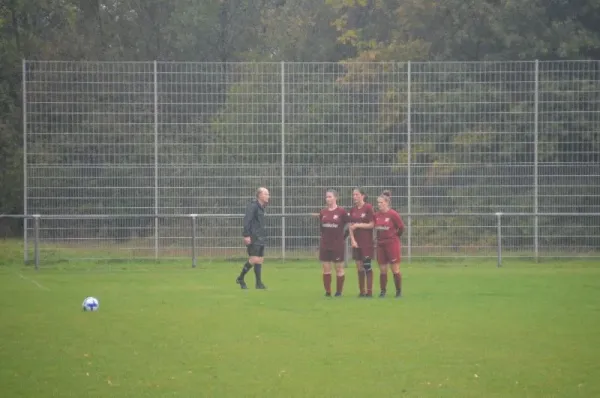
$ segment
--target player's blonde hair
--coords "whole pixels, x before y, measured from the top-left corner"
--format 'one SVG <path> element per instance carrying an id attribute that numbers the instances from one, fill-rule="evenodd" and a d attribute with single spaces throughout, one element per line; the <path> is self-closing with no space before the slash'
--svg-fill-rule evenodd
<path id="1" fill-rule="evenodd" d="M 379 197 L 383 199 L 388 205 L 391 205 L 391 191 L 389 190 L 384 190 Z"/>

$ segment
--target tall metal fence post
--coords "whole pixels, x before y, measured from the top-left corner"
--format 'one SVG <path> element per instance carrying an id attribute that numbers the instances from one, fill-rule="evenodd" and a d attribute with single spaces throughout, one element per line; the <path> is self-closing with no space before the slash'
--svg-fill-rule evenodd
<path id="1" fill-rule="evenodd" d="M 196 268 L 197 264 L 196 245 L 197 232 L 196 225 L 197 214 L 192 214 L 190 215 L 191 219 L 191 224 L 192 240 L 191 244 L 192 256 L 192 268 Z"/>
<path id="2" fill-rule="evenodd" d="M 22 61 L 22 106 L 23 140 L 23 210 L 25 216 L 23 220 L 24 256 L 24 262 L 26 265 L 29 261 L 28 228 L 28 180 L 27 165 L 28 161 L 27 140 L 27 78 L 26 74 L 27 70 L 25 58 Z"/>
<path id="3" fill-rule="evenodd" d="M 40 215 L 33 215 L 34 221 L 34 253 L 35 269 L 39 271 L 40 259 L 39 247 L 40 233 Z"/>
<path id="4" fill-rule="evenodd" d="M 497 212 L 496 214 L 495 212 L 497 219 L 497 267 L 501 267 L 502 265 L 502 233 L 501 220 L 502 214 L 501 212 Z"/>
<path id="5" fill-rule="evenodd" d="M 412 102 L 411 93 L 411 62 L 408 60 L 407 69 L 407 210 L 408 214 L 407 227 L 407 252 L 408 262 L 411 262 L 412 258 L 412 219 L 411 212 L 412 214 L 411 187 L 411 163 L 412 159 L 411 142 L 411 100 Z"/>
<path id="6" fill-rule="evenodd" d="M 285 183 L 285 178 L 286 174 L 285 165 L 286 164 L 285 159 L 285 62 L 281 60 L 281 211 L 282 215 L 281 222 L 281 253 L 282 261 L 285 261 L 286 241 L 285 196 L 286 198 Z"/>
<path id="7" fill-rule="evenodd" d="M 158 142 L 159 144 L 158 135 L 159 131 L 158 124 L 159 119 L 158 116 L 158 75 L 157 62 L 155 59 L 154 64 L 154 213 L 155 217 L 154 234 L 154 244 L 155 260 L 157 260 L 159 255 L 159 227 L 158 208 L 159 204 L 158 175 Z"/>
<path id="8" fill-rule="evenodd" d="M 539 150 L 538 146 L 539 140 L 539 60 L 535 60 L 535 103 L 534 126 L 534 214 L 534 243 L 535 259 L 537 263 L 539 260 L 539 218 L 538 214 L 539 210 L 539 172 L 538 168 L 539 154 Z"/>
<path id="9" fill-rule="evenodd" d="M 345 239 L 344 254 L 344 268 L 348 268 L 349 259 L 351 255 L 351 248 L 350 239 L 349 237 Z"/>

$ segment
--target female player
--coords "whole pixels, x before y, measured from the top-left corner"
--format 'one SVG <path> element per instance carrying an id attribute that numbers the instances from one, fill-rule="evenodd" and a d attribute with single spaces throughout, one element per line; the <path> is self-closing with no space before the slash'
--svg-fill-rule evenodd
<path id="1" fill-rule="evenodd" d="M 342 294 L 345 277 L 344 269 L 345 239 L 345 227 L 349 220 L 347 211 L 341 207 L 337 205 L 338 194 L 335 190 L 330 189 L 325 192 L 326 208 L 322 209 L 318 215 L 320 220 L 320 243 L 319 258 L 322 264 L 323 276 L 323 283 L 325 290 L 325 295 L 331 298 L 332 267 L 335 266 L 337 279 L 335 296 L 339 298 Z"/>
<path id="2" fill-rule="evenodd" d="M 351 224 L 349 231 L 353 250 L 352 254 L 357 267 L 359 286 L 359 297 L 372 297 L 373 275 L 371 265 L 374 250 L 373 243 L 374 213 L 372 205 L 366 202 L 367 196 L 363 189 L 359 188 L 355 188 L 352 193 L 354 204 L 349 214 Z"/>
<path id="3" fill-rule="evenodd" d="M 404 230 L 404 224 L 399 214 L 391 208 L 391 195 L 390 191 L 386 190 L 377 198 L 379 211 L 375 215 L 375 228 L 377 236 L 377 260 L 380 267 L 380 284 L 381 290 L 380 297 L 385 297 L 386 293 L 388 270 L 388 266 L 391 266 L 396 289 L 396 298 L 401 297 L 401 291 L 402 285 L 400 269 L 401 251 L 401 246 L 400 237 Z"/>

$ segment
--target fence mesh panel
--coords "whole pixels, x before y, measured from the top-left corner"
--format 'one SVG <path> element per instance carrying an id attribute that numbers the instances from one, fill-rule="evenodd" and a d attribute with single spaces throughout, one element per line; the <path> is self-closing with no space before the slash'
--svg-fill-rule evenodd
<path id="1" fill-rule="evenodd" d="M 45 246 L 56 248 L 77 248 L 82 257 L 188 257 L 190 249 L 190 222 L 187 218 L 155 217 L 197 213 L 199 255 L 223 257 L 244 255 L 239 216 L 259 185 L 268 186 L 273 197 L 267 212 L 279 215 L 269 219 L 269 252 L 271 256 L 313 257 L 318 241 L 318 224 L 307 213 L 317 212 L 323 205 L 326 188 L 338 189 L 342 206 L 351 206 L 352 187 L 364 187 L 373 203 L 384 188 L 393 191 L 393 206 L 402 213 L 428 214 L 405 219 L 410 226 L 403 239 L 405 256 L 495 256 L 496 212 L 503 212 L 503 245 L 508 255 L 574 255 L 596 253 L 600 244 L 600 221 L 595 217 L 546 215 L 550 213 L 600 213 L 600 65 L 597 61 L 394 63 L 251 63 L 73 62 L 28 61 L 24 64 L 26 157 L 25 214 L 58 215 L 115 215 L 120 218 L 61 219 L 43 220 L 40 236 Z M 25 238 L 33 239 L 32 225 L 29 221 Z M 520 216 L 513 213 L 544 214 L 539 216 Z"/>

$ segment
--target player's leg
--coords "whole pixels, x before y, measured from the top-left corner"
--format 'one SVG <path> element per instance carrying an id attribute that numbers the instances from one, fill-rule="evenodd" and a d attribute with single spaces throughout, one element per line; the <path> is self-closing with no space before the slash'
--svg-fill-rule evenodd
<path id="1" fill-rule="evenodd" d="M 379 265 L 380 273 L 380 293 L 379 297 L 385 297 L 387 288 L 388 266 L 387 252 L 384 247 L 379 246 L 377 249 L 377 260 Z"/>
<path id="2" fill-rule="evenodd" d="M 380 297 L 385 297 L 387 291 L 388 273 L 388 264 L 380 264 L 379 269 L 380 267 Z"/>
<path id="3" fill-rule="evenodd" d="M 257 248 L 254 256 L 250 258 L 250 260 L 254 266 L 255 278 L 256 283 L 255 286 L 258 289 L 266 289 L 266 287 L 262 281 L 262 267 L 264 260 L 264 245 Z"/>
<path id="4" fill-rule="evenodd" d="M 397 298 L 401 297 L 402 293 L 402 278 L 400 270 L 401 253 L 400 244 L 394 244 L 390 249 L 390 260 L 394 281 L 396 289 L 396 296 Z"/>
<path id="5" fill-rule="evenodd" d="M 336 292 L 335 296 L 338 297 L 342 295 L 345 278 L 345 269 L 344 265 L 345 251 L 345 244 L 343 243 L 337 247 L 333 251 L 333 261 L 335 265 L 336 271 Z"/>
<path id="6" fill-rule="evenodd" d="M 325 296 L 330 297 L 331 297 L 332 274 L 332 263 L 330 262 L 324 262 L 322 263 L 323 275 L 323 284 L 325 292 Z"/>
<path id="7" fill-rule="evenodd" d="M 353 258 L 355 261 L 357 268 L 358 279 L 359 291 L 359 297 L 364 297 L 366 292 L 365 291 L 365 270 L 363 266 L 363 259 L 362 252 L 360 248 L 353 248 L 352 253 Z"/>
<path id="8" fill-rule="evenodd" d="M 322 264 L 322 274 L 323 284 L 325 291 L 325 297 L 331 297 L 332 272 L 331 251 L 321 248 L 320 247 L 319 258 Z"/>
<path id="9" fill-rule="evenodd" d="M 359 260 L 355 261 L 357 268 L 358 281 L 359 291 L 359 297 L 365 297 L 366 293 L 365 284 L 365 271 L 363 265 L 363 261 Z"/>
<path id="10" fill-rule="evenodd" d="M 236 283 L 239 284 L 241 289 L 247 289 L 247 286 L 244 279 L 245 275 L 253 268 L 253 264 L 252 260 L 254 257 L 254 249 L 252 244 L 248 245 L 247 246 L 247 253 L 249 257 L 245 264 L 244 265 L 240 274 L 236 279 Z"/>
<path id="11" fill-rule="evenodd" d="M 342 296 L 345 279 L 345 270 L 344 263 L 342 262 L 337 262 L 335 263 L 336 273 L 336 291 L 335 296 L 338 297 Z"/>
<path id="12" fill-rule="evenodd" d="M 396 290 L 396 297 L 401 297 L 402 293 L 402 276 L 400 270 L 400 261 L 391 264 L 391 266 L 395 284 Z"/>
<path id="13" fill-rule="evenodd" d="M 373 272 L 372 267 L 373 247 L 366 247 L 362 249 L 363 259 L 363 267 L 365 271 L 366 287 L 366 292 L 365 297 L 372 297 L 373 283 Z"/>

